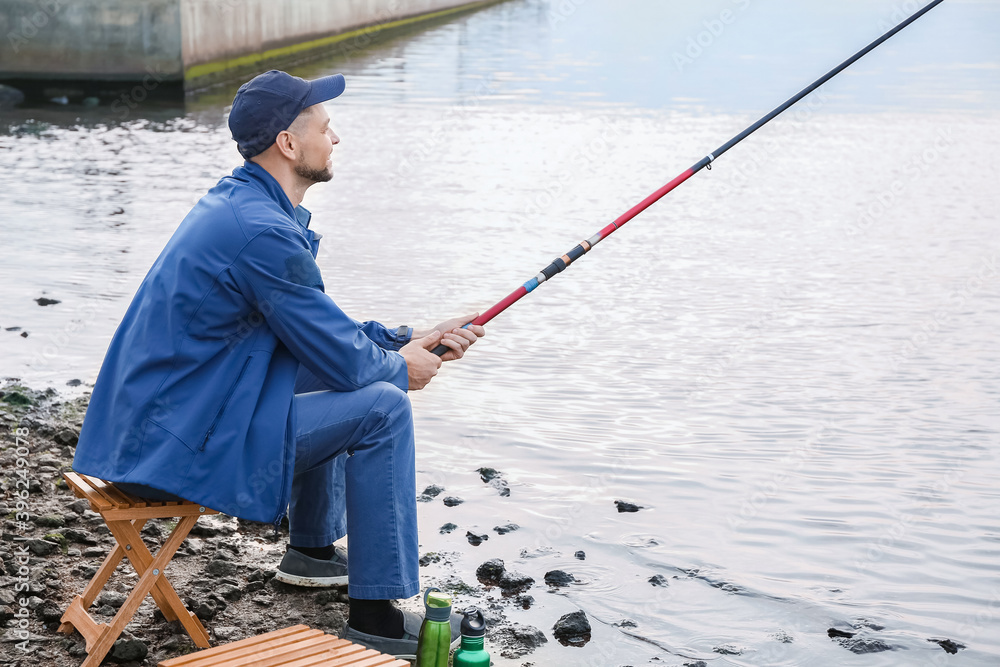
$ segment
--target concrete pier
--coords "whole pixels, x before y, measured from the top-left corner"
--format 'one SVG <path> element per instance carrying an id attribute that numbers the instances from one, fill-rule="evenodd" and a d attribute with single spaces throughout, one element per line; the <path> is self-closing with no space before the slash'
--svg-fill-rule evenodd
<path id="1" fill-rule="evenodd" d="M 193 90 L 292 61 L 299 61 L 340 49 L 345 50 L 367 47 L 377 33 L 482 7 L 496 0 L 0 0 L 0 82 L 12 83 L 79 82 L 137 82 L 153 80 Z"/>

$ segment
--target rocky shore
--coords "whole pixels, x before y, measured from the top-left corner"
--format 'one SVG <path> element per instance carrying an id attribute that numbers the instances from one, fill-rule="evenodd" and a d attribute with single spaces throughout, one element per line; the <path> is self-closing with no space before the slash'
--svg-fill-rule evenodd
<path id="1" fill-rule="evenodd" d="M 113 537 L 85 500 L 76 499 L 60 474 L 70 469 L 89 394 L 69 399 L 52 389 L 37 392 L 9 378 L 0 388 L 0 516 L 4 516 L 0 544 L 0 664 L 12 667 L 78 667 L 86 654 L 82 636 L 57 633 L 60 617 L 75 595 L 80 594 L 114 543 Z M 285 585 L 273 578 L 287 541 L 287 523 L 275 534 L 273 527 L 221 515 L 201 518 L 171 563 L 167 575 L 180 596 L 205 625 L 215 646 L 302 622 L 336 635 L 342 631 L 347 611 L 346 589 L 309 589 Z M 425 582 L 453 592 L 457 609 L 477 604 L 488 618 L 490 652 L 527 667 L 535 663 L 521 660 L 548 640 L 543 630 L 516 622 L 516 610 L 531 607 L 533 578 L 507 570 L 498 558 L 479 567 L 479 585 L 467 585 L 458 575 Z M 160 661 L 197 650 L 178 622 L 167 623 L 148 596 L 104 663 L 137 667 L 154 666 Z M 138 578 L 126 560 L 117 570 L 90 611 L 92 615 L 110 621 Z M 551 635 L 565 645 L 581 645 L 590 639 L 587 617 L 578 611 L 572 618 L 560 619 Z M 154 554 L 174 526 L 168 521 L 152 520 L 141 531 Z M 484 467 L 478 474 L 502 496 L 511 493 L 501 473 Z M 549 587 L 572 582 L 572 575 L 556 570 L 544 576 Z M 448 554 L 424 553 L 420 565 L 448 564 Z M 441 487 L 428 487 L 417 500 L 440 500 Z M 497 536 L 518 530 L 516 523 L 495 527 Z M 490 537 L 469 532 L 470 545 Z M 444 524 L 442 532 L 459 529 L 453 524 Z"/>

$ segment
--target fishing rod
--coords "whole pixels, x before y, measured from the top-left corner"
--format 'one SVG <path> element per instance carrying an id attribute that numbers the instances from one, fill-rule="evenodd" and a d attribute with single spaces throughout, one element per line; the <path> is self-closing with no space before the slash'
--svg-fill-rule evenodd
<path id="1" fill-rule="evenodd" d="M 640 213 L 705 167 L 711 169 L 711 163 L 756 131 L 868 53 L 908 26 L 944 0 L 934 0 L 924 7 L 840 64 L 779 106 L 666 184 L 648 196 L 590 238 L 582 241 L 567 253 L 554 260 L 540 272 L 467 325 L 481 325 L 485 324 L 543 283 L 564 270 L 574 261 L 583 256 L 599 243 Z M 442 344 L 431 351 L 440 357 L 450 349 Z"/>

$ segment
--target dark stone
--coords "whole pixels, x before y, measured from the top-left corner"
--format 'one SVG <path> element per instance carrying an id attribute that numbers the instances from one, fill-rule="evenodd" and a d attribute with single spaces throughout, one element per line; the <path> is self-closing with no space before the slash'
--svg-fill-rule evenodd
<path id="1" fill-rule="evenodd" d="M 505 572 L 505 566 L 503 561 L 497 557 L 486 561 L 479 566 L 476 571 L 476 576 L 479 581 L 486 585 L 498 585 L 501 578 Z"/>
<path id="2" fill-rule="evenodd" d="M 616 623 L 612 623 L 613 626 L 625 628 L 636 628 L 637 624 L 634 620 L 626 618 Z"/>
<path id="3" fill-rule="evenodd" d="M 101 593 L 97 601 L 99 605 L 107 605 L 117 610 L 124 604 L 127 598 L 125 594 L 113 591 L 106 591 Z"/>
<path id="4" fill-rule="evenodd" d="M 487 541 L 489 539 L 489 535 L 485 533 L 479 534 L 474 533 L 471 531 L 467 531 L 467 539 L 471 546 L 479 546 L 483 541 Z"/>
<path id="5" fill-rule="evenodd" d="M 945 651 L 950 654 L 956 654 L 961 649 L 966 649 L 965 645 L 949 639 L 935 639 L 931 638 L 926 641 L 936 643 Z"/>
<path id="6" fill-rule="evenodd" d="M 628 501 L 620 500 L 615 500 L 614 502 L 616 506 L 619 513 L 632 512 L 637 512 L 641 509 L 643 509 L 643 507 L 637 504 Z"/>
<path id="7" fill-rule="evenodd" d="M 666 587 L 669 585 L 668 581 L 664 576 L 660 574 L 652 575 L 647 581 L 652 585 L 656 587 Z"/>
<path id="8" fill-rule="evenodd" d="M 63 610 L 55 603 L 50 601 L 46 601 L 36 608 L 35 612 L 37 617 L 42 621 L 46 623 L 60 620 L 63 614 Z"/>
<path id="9" fill-rule="evenodd" d="M 65 521 L 61 515 L 51 514 L 53 515 L 36 516 L 33 522 L 36 526 L 48 528 L 60 528 L 65 525 Z"/>
<path id="10" fill-rule="evenodd" d="M 432 484 L 426 487 L 422 493 L 417 498 L 418 502 L 429 502 L 445 491 L 444 487 Z"/>
<path id="11" fill-rule="evenodd" d="M 576 611 L 563 616 L 553 625 L 553 634 L 558 641 L 565 646 L 582 646 L 589 642 L 591 635 L 591 626 L 584 611 Z"/>
<path id="12" fill-rule="evenodd" d="M 682 667 L 708 667 L 707 662 L 699 660 L 692 662 L 684 663 Z"/>
<path id="13" fill-rule="evenodd" d="M 70 542 L 92 545 L 97 545 L 99 542 L 95 536 L 84 530 L 72 528 L 67 528 L 63 533 Z"/>
<path id="14" fill-rule="evenodd" d="M 736 646 L 732 644 L 723 644 L 725 645 L 720 645 L 713 648 L 713 651 L 722 655 L 742 655 L 743 649 Z"/>
<path id="15" fill-rule="evenodd" d="M 267 583 L 262 580 L 256 581 L 251 581 L 243 588 L 244 594 L 250 594 L 257 591 L 264 589 Z"/>
<path id="16" fill-rule="evenodd" d="M 458 528 L 456 524 L 448 522 L 440 527 L 439 532 L 441 534 L 447 534 L 452 532 Z"/>
<path id="17" fill-rule="evenodd" d="M 205 568 L 205 572 L 210 575 L 220 577 L 229 576 L 235 574 L 237 570 L 237 566 L 233 563 L 227 560 L 222 559 L 217 556 L 217 557 L 210 561 Z"/>
<path id="18" fill-rule="evenodd" d="M 443 499 L 443 503 L 449 507 L 453 507 L 461 504 L 465 501 L 459 497 L 449 496 Z"/>
<path id="19" fill-rule="evenodd" d="M 39 306 L 44 306 L 53 305 L 61 303 L 61 301 L 48 298 L 44 297 L 34 299 Z"/>
<path id="20" fill-rule="evenodd" d="M 520 595 L 516 597 L 515 602 L 525 610 L 530 609 L 534 602 L 533 596 L 529 595 Z"/>
<path id="21" fill-rule="evenodd" d="M 520 573 L 509 571 L 505 571 L 502 575 L 498 583 L 499 587 L 508 595 L 514 594 L 522 592 L 534 584 L 534 579 L 526 575 Z"/>
<path id="22" fill-rule="evenodd" d="M 135 661 L 140 662 L 145 659 L 148 654 L 148 648 L 143 642 L 137 639 L 123 639 L 116 640 L 113 646 L 111 656 L 115 660 L 121 662 Z"/>
<path id="23" fill-rule="evenodd" d="M 27 541 L 26 544 L 28 549 L 34 554 L 38 556 L 47 556 L 55 552 L 59 549 L 59 545 L 55 542 L 35 538 Z"/>
<path id="24" fill-rule="evenodd" d="M 248 576 L 248 581 L 252 582 L 261 581 L 265 582 L 273 578 L 276 574 L 276 570 L 269 570 L 257 569 Z"/>
<path id="25" fill-rule="evenodd" d="M 494 479 L 501 477 L 502 473 L 493 468 L 487 467 L 482 467 L 484 468 L 479 468 L 477 472 L 479 473 L 481 478 L 484 483 L 488 483 Z"/>
<path id="26" fill-rule="evenodd" d="M 585 560 L 586 556 L 585 551 L 581 550 L 579 550 L 574 553 L 574 557 L 578 559 L 579 560 Z"/>
<path id="27" fill-rule="evenodd" d="M 204 621 L 211 621 L 219 611 L 219 607 L 218 602 L 210 598 L 201 598 L 197 599 L 188 597 L 185 601 L 188 609 L 196 615 L 200 619 Z"/>
<path id="28" fill-rule="evenodd" d="M 502 497 L 510 497 L 510 490 L 506 481 L 499 478 L 497 478 L 490 481 L 489 484 L 498 491 L 498 494 Z"/>
<path id="29" fill-rule="evenodd" d="M 0 109 L 8 109 L 13 108 L 23 103 L 25 98 L 23 92 L 18 89 L 5 85 L 0 84 Z"/>
<path id="30" fill-rule="evenodd" d="M 20 333 L 20 336 L 24 338 L 25 338 L 29 337 L 29 333 L 26 331 L 24 331 Z"/>
<path id="31" fill-rule="evenodd" d="M 228 583 L 224 583 L 216 588 L 216 592 L 224 599 L 231 602 L 238 601 L 242 596 L 242 591 L 238 586 Z"/>
<path id="32" fill-rule="evenodd" d="M 82 383 L 83 382 L 79 379 L 72 379 L 68 381 L 67 381 L 66 385 L 72 387 L 76 387 L 81 385 Z"/>
<path id="33" fill-rule="evenodd" d="M 57 442 L 65 446 L 75 447 L 77 445 L 79 438 L 79 432 L 70 428 L 63 428 L 52 438 Z"/>
<path id="34" fill-rule="evenodd" d="M 548 572 L 544 576 L 544 582 L 550 586 L 558 587 L 567 586 L 576 581 L 574 576 L 562 570 L 553 570 Z"/>
<path id="35" fill-rule="evenodd" d="M 86 511 L 88 510 L 90 506 L 88 501 L 84 499 L 79 499 L 67 505 L 67 508 L 78 515 L 82 515 Z"/>
<path id="36" fill-rule="evenodd" d="M 521 527 L 515 523 L 507 523 L 507 524 L 496 526 L 492 529 L 501 535 L 503 535 L 517 530 Z"/>
<path id="37" fill-rule="evenodd" d="M 521 657 L 535 650 L 535 649 L 548 641 L 544 634 L 540 630 L 533 626 L 524 624 L 514 623 L 504 630 L 503 634 L 508 634 L 512 644 L 502 652 L 502 656 L 514 659 Z"/>
<path id="38" fill-rule="evenodd" d="M 846 631 L 840 630 L 836 628 L 829 628 L 827 632 L 830 638 L 852 638 L 857 633 Z"/>
<path id="39" fill-rule="evenodd" d="M 845 648 L 856 654 L 862 654 L 882 652 L 893 650 L 892 646 L 878 639 L 855 637 L 853 638 L 840 638 L 836 640 Z"/>
<path id="40" fill-rule="evenodd" d="M 437 553 L 432 552 L 424 555 L 419 559 L 419 566 L 424 567 L 430 564 L 440 562 L 442 559 L 441 555 Z"/>

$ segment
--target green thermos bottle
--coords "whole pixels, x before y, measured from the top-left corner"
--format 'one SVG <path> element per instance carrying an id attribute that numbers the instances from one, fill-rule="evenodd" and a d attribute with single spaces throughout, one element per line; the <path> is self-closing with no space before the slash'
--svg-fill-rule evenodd
<path id="1" fill-rule="evenodd" d="M 451 644 L 451 629 L 450 620 L 452 604 L 450 595 L 434 587 L 429 587 L 424 594 L 425 616 L 419 632 L 418 641 L 416 667 L 448 667 Z"/>
<path id="2" fill-rule="evenodd" d="M 486 629 L 485 619 L 481 611 L 475 607 L 470 607 L 463 612 L 464 618 L 461 624 L 461 644 L 454 656 L 453 667 L 490 667 L 490 656 L 484 648 L 484 637 Z"/>

